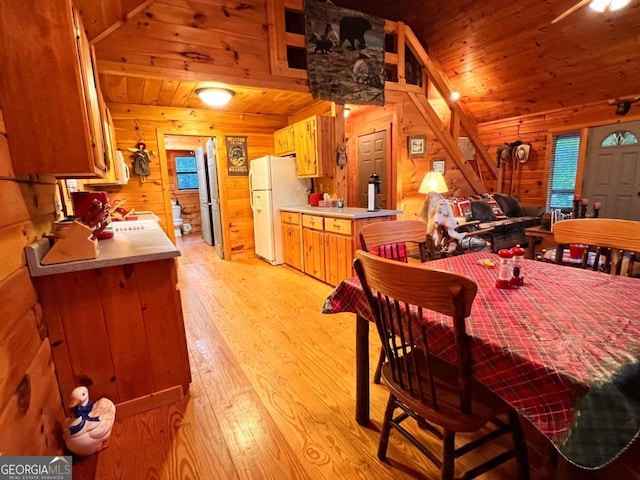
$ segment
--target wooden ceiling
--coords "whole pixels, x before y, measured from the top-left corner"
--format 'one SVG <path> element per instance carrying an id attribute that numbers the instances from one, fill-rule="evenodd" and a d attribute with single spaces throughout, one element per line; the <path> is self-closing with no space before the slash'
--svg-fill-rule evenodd
<path id="1" fill-rule="evenodd" d="M 550 21 L 578 0 L 550 0 L 535 2 L 527 0 L 448 0 L 333 0 L 339 5 L 407 23 L 427 47 L 478 122 L 483 122 L 637 96 L 640 90 L 640 0 L 633 0 L 630 6 L 619 12 L 598 14 L 585 7 L 554 25 Z M 249 15 L 264 14 L 264 2 L 247 0 L 245 4 L 232 0 L 75 0 L 80 9 L 89 36 L 97 45 L 98 65 L 114 65 L 125 57 L 132 63 L 137 55 L 154 60 L 131 76 L 125 69 L 121 74 L 112 68 L 101 69 L 101 84 L 108 102 L 198 108 L 202 105 L 193 90 L 206 84 L 199 78 L 171 78 L 179 64 L 167 32 L 180 32 L 181 38 L 198 45 L 212 45 L 211 30 L 192 23 L 197 10 L 214 7 L 223 16 L 226 8 L 235 9 L 234 14 L 243 15 L 245 7 L 247 18 L 238 24 L 244 35 L 254 36 L 256 55 L 268 44 L 263 25 L 251 25 Z M 250 88 L 252 78 L 268 78 L 268 72 L 246 71 L 247 80 L 227 109 L 240 112 L 288 115 L 315 103 L 299 82 L 292 82 L 290 92 Z M 234 67 L 233 57 L 224 48 L 210 53 L 219 63 L 221 73 Z M 144 35 L 136 37 L 121 24 L 145 23 Z M 147 18 L 150 10 L 172 28 L 164 32 Z M 210 14 L 207 21 L 215 25 L 215 16 Z"/>

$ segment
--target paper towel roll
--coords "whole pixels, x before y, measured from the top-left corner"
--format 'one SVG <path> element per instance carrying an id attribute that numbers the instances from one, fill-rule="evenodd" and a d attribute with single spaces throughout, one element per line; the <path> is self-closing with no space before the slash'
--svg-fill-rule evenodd
<path id="1" fill-rule="evenodd" d="M 369 182 L 368 187 L 368 211 L 374 211 L 376 206 L 375 184 Z"/>

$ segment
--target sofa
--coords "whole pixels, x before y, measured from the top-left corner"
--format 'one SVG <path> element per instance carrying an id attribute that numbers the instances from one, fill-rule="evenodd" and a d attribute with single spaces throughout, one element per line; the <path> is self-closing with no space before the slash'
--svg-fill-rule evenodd
<path id="1" fill-rule="evenodd" d="M 479 228 L 493 228 L 493 238 L 495 242 L 494 251 L 504 248 L 510 248 L 518 244 L 525 246 L 527 241 L 524 229 L 531 227 L 540 226 L 545 209 L 541 206 L 522 206 L 516 197 L 498 193 L 494 193 L 454 200 L 459 214 L 467 222 L 479 222 Z"/>

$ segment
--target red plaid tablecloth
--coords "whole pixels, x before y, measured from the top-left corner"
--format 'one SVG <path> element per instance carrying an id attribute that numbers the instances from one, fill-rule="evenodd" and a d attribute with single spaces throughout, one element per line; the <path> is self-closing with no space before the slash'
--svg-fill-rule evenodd
<path id="1" fill-rule="evenodd" d="M 497 261 L 497 256 L 479 252 L 428 262 L 423 266 L 465 274 L 476 281 L 479 289 L 466 325 L 472 344 L 474 376 L 506 400 L 553 442 L 566 459 L 586 468 L 600 468 L 616 458 L 640 433 L 640 280 L 528 260 L 524 261 L 524 287 L 514 290 L 495 289 L 496 270 L 478 265 L 478 259 L 491 258 Z M 358 277 L 352 277 L 339 284 L 326 300 L 323 313 L 353 312 L 367 319 L 373 320 Z M 448 360 L 456 359 L 449 319 L 433 314 L 431 318 L 437 338 L 430 338 L 430 344 L 437 355 Z"/>

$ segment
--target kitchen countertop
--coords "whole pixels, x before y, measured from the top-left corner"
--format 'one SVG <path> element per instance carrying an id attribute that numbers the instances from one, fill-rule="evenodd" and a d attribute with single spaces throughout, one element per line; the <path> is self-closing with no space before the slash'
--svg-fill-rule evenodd
<path id="1" fill-rule="evenodd" d="M 99 241 L 99 253 L 97 259 L 83 260 L 47 265 L 41 265 L 40 261 L 49 250 L 49 240 L 45 238 L 25 247 L 27 262 L 32 277 L 42 276 L 107 267 L 166 259 L 181 256 L 179 251 L 156 222 L 152 220 L 140 220 L 136 221 L 113 222 L 115 231 L 114 238 Z"/>
<path id="2" fill-rule="evenodd" d="M 400 215 L 404 212 L 400 210 L 392 210 L 382 209 L 374 211 L 369 211 L 365 208 L 349 207 L 340 208 L 336 207 L 325 207 L 304 205 L 306 206 L 299 206 L 281 207 L 280 211 L 286 211 L 323 216 L 329 216 L 339 218 L 358 219 Z"/>

